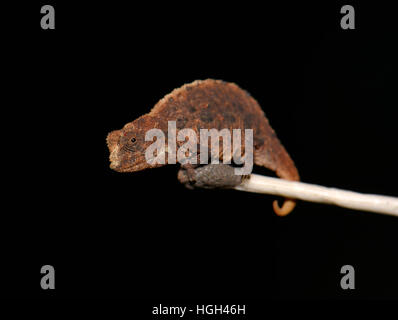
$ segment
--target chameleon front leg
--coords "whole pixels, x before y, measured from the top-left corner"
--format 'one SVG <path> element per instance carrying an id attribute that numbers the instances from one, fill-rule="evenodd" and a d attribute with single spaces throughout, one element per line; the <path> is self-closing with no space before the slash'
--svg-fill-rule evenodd
<path id="1" fill-rule="evenodd" d="M 196 178 L 196 169 L 199 165 L 196 164 L 196 165 L 188 163 L 189 164 L 185 164 L 181 165 L 181 167 L 180 172 L 182 169 L 185 173 L 186 179 L 187 179 L 189 183 L 193 184 L 195 182 Z"/>
<path id="2" fill-rule="evenodd" d="M 186 168 L 182 166 L 178 173 L 178 180 L 188 188 L 193 189 L 194 187 L 210 189 L 213 188 L 231 188 L 241 184 L 243 180 L 249 176 L 236 175 L 233 165 L 222 164 L 210 164 L 202 166 L 195 168 Z"/>

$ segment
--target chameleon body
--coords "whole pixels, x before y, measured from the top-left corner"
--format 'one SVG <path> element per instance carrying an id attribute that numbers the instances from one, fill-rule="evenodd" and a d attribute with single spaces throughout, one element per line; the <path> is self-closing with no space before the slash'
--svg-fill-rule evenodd
<path id="1" fill-rule="evenodd" d="M 199 129 L 213 129 L 221 130 L 225 128 L 230 129 L 253 129 L 253 159 L 255 165 L 262 166 L 275 172 L 278 177 L 289 180 L 299 180 L 299 175 L 294 163 L 285 149 L 280 142 L 257 101 L 246 91 L 234 84 L 218 80 L 206 79 L 208 80 L 198 80 L 174 90 L 159 101 L 150 112 L 127 124 L 121 129 L 110 132 L 107 137 L 107 142 L 110 153 L 111 168 L 119 172 L 133 172 L 163 165 L 159 164 L 152 165 L 147 163 L 145 156 L 145 149 L 154 142 L 145 140 L 145 135 L 148 130 L 155 128 L 162 130 L 167 137 L 168 131 L 168 121 L 176 121 L 176 129 L 191 128 L 196 132 L 199 138 Z M 279 215 L 286 215 L 294 208 L 295 204 L 294 200 L 286 199 L 281 209 L 275 200 L 273 205 L 274 211 Z M 222 159 L 222 148 L 220 148 L 220 159 Z M 177 146 L 184 144 L 177 142 Z M 166 145 L 166 154 L 168 149 Z"/>

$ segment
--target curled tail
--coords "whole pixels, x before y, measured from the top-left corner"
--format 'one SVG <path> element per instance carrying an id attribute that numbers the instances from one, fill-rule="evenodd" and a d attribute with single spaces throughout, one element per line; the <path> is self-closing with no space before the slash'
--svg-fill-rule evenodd
<path id="1" fill-rule="evenodd" d="M 283 146 L 275 135 L 271 135 L 272 138 L 265 142 L 259 149 L 255 151 L 255 164 L 263 166 L 275 172 L 277 176 L 283 179 L 294 181 L 298 181 L 300 180 L 298 172 L 293 161 Z M 274 212 L 279 216 L 286 216 L 295 208 L 296 200 L 292 199 L 285 199 L 285 200 L 281 208 L 278 204 L 278 200 L 274 200 L 273 205 Z"/>
<path id="2" fill-rule="evenodd" d="M 279 201 L 275 200 L 273 202 L 273 208 L 275 213 L 279 216 L 285 216 L 289 214 L 294 208 L 296 205 L 296 201 L 292 199 L 285 199 L 284 203 L 283 203 L 282 207 L 279 207 L 278 202 Z"/>

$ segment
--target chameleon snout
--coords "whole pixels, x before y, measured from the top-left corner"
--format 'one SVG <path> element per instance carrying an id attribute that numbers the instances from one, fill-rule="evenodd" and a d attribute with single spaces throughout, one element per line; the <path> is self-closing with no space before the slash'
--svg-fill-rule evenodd
<path id="1" fill-rule="evenodd" d="M 110 166 L 111 169 L 117 170 L 120 166 L 121 162 L 118 154 L 119 152 L 119 148 L 116 144 L 113 149 L 109 148 L 110 150 L 110 154 L 109 159 L 111 163 Z"/>
<path id="2" fill-rule="evenodd" d="M 120 167 L 120 161 L 117 155 L 117 151 L 115 150 L 111 152 L 110 157 L 110 168 L 116 170 Z"/>
<path id="3" fill-rule="evenodd" d="M 121 163 L 119 155 L 119 149 L 118 142 L 120 135 L 120 130 L 116 130 L 108 134 L 107 139 L 107 143 L 110 154 L 109 159 L 111 163 L 109 168 L 116 170 L 120 167 Z"/>

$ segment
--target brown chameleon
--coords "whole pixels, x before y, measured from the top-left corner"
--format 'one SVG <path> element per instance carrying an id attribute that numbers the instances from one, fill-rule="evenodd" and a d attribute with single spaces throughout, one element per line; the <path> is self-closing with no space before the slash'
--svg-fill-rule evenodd
<path id="1" fill-rule="evenodd" d="M 162 130 L 167 137 L 168 121 L 176 121 L 177 131 L 184 128 L 191 128 L 199 135 L 199 129 L 253 129 L 253 153 L 254 164 L 262 166 L 275 172 L 278 177 L 289 180 L 299 180 L 299 175 L 294 163 L 285 149 L 280 142 L 258 103 L 250 94 L 233 83 L 226 82 L 219 80 L 208 79 L 206 80 L 198 80 L 174 90 L 159 101 L 150 112 L 127 124 L 121 129 L 110 132 L 107 137 L 107 143 L 110 153 L 111 168 L 119 172 L 132 172 L 154 167 L 162 166 L 162 164 L 148 165 L 145 156 L 145 149 L 154 142 L 145 140 L 145 135 L 148 130 L 155 128 Z M 286 215 L 292 211 L 295 205 L 295 201 L 287 198 L 281 208 L 275 199 L 273 205 L 274 211 L 279 215 Z M 181 167 L 190 172 L 195 168 L 191 165 L 185 165 Z M 222 149 L 220 149 L 220 160 L 222 157 Z M 183 143 L 177 142 L 177 146 Z"/>

